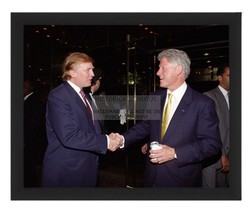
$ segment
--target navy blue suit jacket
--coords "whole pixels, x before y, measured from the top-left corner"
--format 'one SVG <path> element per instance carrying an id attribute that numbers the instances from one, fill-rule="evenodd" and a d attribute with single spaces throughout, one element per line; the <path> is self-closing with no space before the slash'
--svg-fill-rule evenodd
<path id="1" fill-rule="evenodd" d="M 79 96 L 69 84 L 65 82 L 50 92 L 47 103 L 46 120 L 46 125 L 48 142 L 48 146 L 44 157 L 43 174 L 43 187 L 92 187 L 96 186 L 98 165 L 98 154 L 105 154 L 107 150 L 107 140 L 106 136 L 100 133 L 100 127 L 96 127 L 98 123 L 93 124 L 93 122 L 88 115 L 88 110 Z"/>
<path id="2" fill-rule="evenodd" d="M 145 187 L 201 187 L 202 179 L 202 162 L 207 159 L 217 156 L 221 151 L 221 143 L 219 131 L 217 114 L 216 113 L 214 103 L 211 99 L 204 95 L 195 91 L 188 86 L 187 89 L 176 110 L 170 122 L 167 130 L 162 140 L 160 139 L 161 131 L 161 120 L 154 120 L 154 117 L 150 120 L 143 120 L 142 122 L 138 123 L 124 134 L 126 147 L 131 143 L 143 138 L 150 134 L 150 141 L 157 141 L 161 143 L 174 148 L 178 158 L 162 164 L 152 164 L 147 157 L 145 177 Z M 167 90 L 161 90 L 154 93 L 154 95 L 161 97 L 161 112 L 162 112 L 166 97 Z M 155 103 L 151 103 L 148 105 L 155 105 Z"/>

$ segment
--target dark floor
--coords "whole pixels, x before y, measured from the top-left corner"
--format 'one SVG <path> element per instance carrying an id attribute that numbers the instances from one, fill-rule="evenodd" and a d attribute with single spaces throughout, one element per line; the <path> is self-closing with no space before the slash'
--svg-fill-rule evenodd
<path id="1" fill-rule="evenodd" d="M 144 174 L 141 170 L 135 171 L 137 170 L 130 170 L 132 169 L 126 170 L 125 168 L 121 168 L 116 166 L 110 166 L 108 167 L 99 169 L 98 180 L 97 187 L 125 187 L 129 188 L 138 187 L 142 187 L 143 185 L 143 178 Z M 41 176 L 42 168 L 41 166 L 37 166 L 37 179 L 38 177 L 37 185 L 33 185 L 34 183 L 33 181 L 31 185 L 28 185 L 28 187 L 40 186 L 39 183 L 41 183 Z"/>
<path id="2" fill-rule="evenodd" d="M 130 154 L 123 152 L 119 152 L 115 153 L 110 153 L 106 155 L 102 158 L 100 158 L 100 162 L 98 174 L 98 178 L 97 187 L 125 187 L 129 188 L 138 187 L 142 187 L 143 185 L 145 158 L 144 156 L 135 156 L 134 153 Z M 38 165 L 36 167 L 36 181 L 32 182 L 30 181 L 26 187 L 32 187 L 36 186 L 39 187 L 41 182 L 42 166 Z"/>
<path id="3" fill-rule="evenodd" d="M 99 160 L 99 164 L 98 177 L 97 187 L 143 187 L 143 179 L 145 168 L 145 163 L 147 156 L 141 153 L 141 144 L 136 144 L 131 146 L 124 150 L 120 150 L 113 152 L 107 152 L 106 155 L 100 156 Z M 41 182 L 42 167 L 41 163 L 36 166 L 35 171 L 30 177 L 35 179 L 28 179 L 25 186 L 28 187 L 40 186 Z"/>
<path id="4" fill-rule="evenodd" d="M 109 152 L 104 156 L 100 157 L 99 176 L 98 187 L 139 187 L 143 186 L 143 178 L 145 169 L 145 165 L 146 155 L 143 155 L 140 150 L 140 146 L 131 146 L 129 149 L 123 151 Z"/>
<path id="5" fill-rule="evenodd" d="M 116 167 L 110 167 L 108 168 L 99 170 L 99 176 L 98 183 L 97 187 L 125 187 L 130 188 L 137 187 L 142 187 L 143 185 L 143 172 L 139 171 L 127 171 L 124 169 L 123 169 Z"/>

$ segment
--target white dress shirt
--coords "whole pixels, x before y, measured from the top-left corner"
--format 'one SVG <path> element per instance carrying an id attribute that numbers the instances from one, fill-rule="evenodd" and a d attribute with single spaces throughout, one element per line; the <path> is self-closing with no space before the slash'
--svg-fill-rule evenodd
<path id="1" fill-rule="evenodd" d="M 168 88 L 167 91 L 167 97 L 166 99 L 164 109 L 167 104 L 168 100 L 168 94 L 171 93 L 172 93 L 173 97 L 172 98 L 172 103 L 170 115 L 169 120 L 170 121 L 174 114 L 174 113 L 176 110 L 185 92 L 187 88 L 187 85 L 185 81 L 180 87 L 173 91 L 171 92 Z"/>
<path id="2" fill-rule="evenodd" d="M 218 85 L 218 87 L 222 93 L 227 103 L 229 109 L 229 91 L 225 90 L 222 86 Z"/>

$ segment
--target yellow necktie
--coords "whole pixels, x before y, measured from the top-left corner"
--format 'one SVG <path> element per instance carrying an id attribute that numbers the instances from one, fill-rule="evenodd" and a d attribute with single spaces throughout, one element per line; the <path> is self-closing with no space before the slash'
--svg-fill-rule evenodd
<path id="1" fill-rule="evenodd" d="M 168 126 L 168 124 L 170 116 L 172 101 L 172 97 L 174 96 L 170 93 L 169 95 L 168 93 L 168 102 L 165 106 L 163 112 L 162 119 L 162 123 L 161 138 L 162 139 L 165 133 Z"/>

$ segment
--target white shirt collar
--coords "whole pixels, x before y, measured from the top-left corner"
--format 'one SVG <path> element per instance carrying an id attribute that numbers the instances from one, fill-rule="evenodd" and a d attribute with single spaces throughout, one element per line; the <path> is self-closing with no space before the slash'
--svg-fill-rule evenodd
<path id="1" fill-rule="evenodd" d="M 169 121 L 170 121 L 180 102 L 187 88 L 187 85 L 185 81 L 180 87 L 173 91 L 171 92 L 168 88 L 167 90 L 167 94 L 170 93 L 172 93 L 173 94 L 172 101 L 170 116 Z M 165 105 L 167 105 L 168 99 L 166 99 L 166 101 Z"/>
<path id="2" fill-rule="evenodd" d="M 67 81 L 74 90 L 79 94 L 80 94 L 81 88 L 80 88 L 72 82 L 69 80 L 67 80 Z"/>
<path id="3" fill-rule="evenodd" d="M 183 96 L 187 88 L 187 85 L 185 81 L 180 87 L 175 90 L 171 92 L 168 88 L 167 93 L 172 93 L 175 98 L 179 100 L 181 100 L 181 99 Z"/>
<path id="4" fill-rule="evenodd" d="M 87 106 L 86 101 L 90 107 L 91 107 L 91 105 L 88 100 L 87 98 L 85 102 L 83 99 L 83 98 L 81 94 L 80 95 L 80 90 L 81 92 L 82 88 L 80 88 L 69 80 L 66 81 L 70 84 L 70 85 L 76 92 L 79 96 L 84 102 L 85 104 L 85 106 L 86 104 Z M 92 108 L 91 109 L 92 111 Z"/>
<path id="5" fill-rule="evenodd" d="M 30 93 L 24 97 L 24 101 L 31 95 L 34 93 L 32 92 Z"/>
<path id="6" fill-rule="evenodd" d="M 224 96 L 226 96 L 229 92 L 221 86 L 219 84 L 218 87 Z"/>

